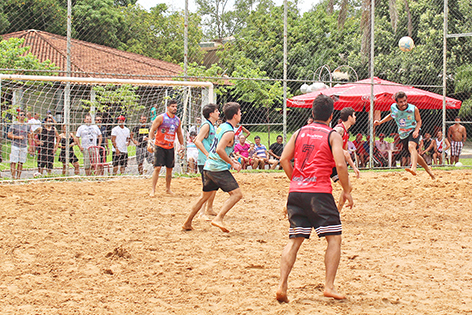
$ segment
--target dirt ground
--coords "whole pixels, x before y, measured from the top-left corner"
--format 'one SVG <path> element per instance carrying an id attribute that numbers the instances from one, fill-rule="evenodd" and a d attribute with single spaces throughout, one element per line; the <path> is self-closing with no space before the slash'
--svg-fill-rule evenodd
<path id="1" fill-rule="evenodd" d="M 98 182 L 58 182 L 0 186 L 0 314 L 379 314 L 470 314 L 472 310 L 472 170 L 453 171 L 436 171 L 437 179 L 432 181 L 423 170 L 416 178 L 405 172 L 362 173 L 361 179 L 353 179 L 355 208 L 342 210 L 343 244 L 341 261 L 336 282 L 337 290 L 348 295 L 347 301 L 336 301 L 322 297 L 324 278 L 323 256 L 326 243 L 315 236 L 303 244 L 289 281 L 289 304 L 279 304 L 274 298 L 279 276 L 280 254 L 287 241 L 288 222 L 282 214 L 288 191 L 288 181 L 282 173 L 236 174 L 245 197 L 226 216 L 231 233 L 224 233 L 204 220 L 195 220 L 193 232 L 182 232 L 181 226 L 191 206 L 201 193 L 201 178 L 181 178 L 173 180 L 172 186 L 176 196 L 148 197 L 150 179 L 123 179 Z M 218 209 L 227 196 L 224 192 L 218 192 L 215 204 Z M 158 186 L 162 194 L 164 182 L 161 177 Z M 336 199 L 341 190 L 336 186 L 334 192 Z"/>

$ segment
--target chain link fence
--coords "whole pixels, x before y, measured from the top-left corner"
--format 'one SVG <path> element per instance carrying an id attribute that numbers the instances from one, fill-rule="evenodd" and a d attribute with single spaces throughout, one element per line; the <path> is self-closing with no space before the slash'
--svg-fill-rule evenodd
<path id="1" fill-rule="evenodd" d="M 426 137 L 419 152 L 434 164 L 434 154 L 442 144 L 437 132 L 445 133 L 445 138 L 458 126 L 454 119 L 459 116 L 467 133 L 472 134 L 472 5 L 469 0 L 425 1 L 322 0 L 307 10 L 302 10 L 293 2 L 278 4 L 272 1 L 235 1 L 233 7 L 220 0 L 196 0 L 194 12 L 170 8 L 164 4 L 157 4 L 148 11 L 134 0 L 43 0 L 7 0 L 0 3 L 0 33 L 3 39 L 0 43 L 0 74 L 9 74 L 88 78 L 207 81 L 214 83 L 217 102 L 220 106 L 229 101 L 239 102 L 242 107 L 242 124 L 250 133 L 248 140 L 252 142 L 257 135 L 268 148 L 281 134 L 286 142 L 297 129 L 306 124 L 310 114 L 310 108 L 292 107 L 286 100 L 351 83 L 376 78 L 438 94 L 435 104 L 429 101 L 418 103 L 422 120 L 421 136 Z M 107 134 L 118 125 L 118 117 L 123 115 L 130 131 L 140 126 L 141 116 L 145 116 L 148 124 L 154 115 L 164 112 L 166 100 L 177 98 L 186 138 L 190 128 L 198 125 L 202 107 L 208 98 L 204 89 L 182 85 L 178 87 L 141 85 L 137 82 L 130 85 L 95 83 L 36 82 L 3 79 L 0 86 L 2 117 L 2 178 L 10 178 L 11 141 L 8 135 L 18 109 L 37 117 L 42 127 L 50 114 L 59 135 L 65 122 L 74 135 L 84 122 L 84 115 L 92 110 L 92 124 L 98 115 Z M 350 130 L 353 155 L 360 167 L 400 167 L 406 163 L 394 148 L 397 142 L 397 127 L 392 121 L 373 130 L 373 121 L 389 114 L 389 106 L 377 107 L 375 103 L 380 96 L 373 94 L 374 110 L 370 110 L 370 86 L 355 105 L 357 122 Z M 28 143 L 28 156 L 22 178 L 38 175 L 35 134 L 31 134 Z M 129 164 L 127 174 L 138 174 L 135 144 L 131 142 L 128 148 Z M 460 160 L 464 165 L 472 165 L 472 145 L 466 140 Z M 62 175 L 59 147 L 53 156 L 53 174 Z M 414 48 L 401 50 L 398 43 L 406 35 L 414 41 Z M 442 106 L 442 95 L 462 102 L 462 107 Z M 177 157 L 178 172 L 187 172 L 185 155 Z M 76 146 L 72 148 L 79 160 L 80 174 L 84 174 L 82 153 Z M 376 147 L 383 149 L 380 134 L 391 150 L 380 155 Z M 339 108 L 334 113 L 333 122 L 339 121 Z M 70 112 L 64 112 L 64 105 L 70 103 Z M 107 162 L 111 161 L 111 152 L 107 150 Z M 53 140 L 55 148 L 61 136 Z M 449 162 L 437 159 L 436 164 Z"/>

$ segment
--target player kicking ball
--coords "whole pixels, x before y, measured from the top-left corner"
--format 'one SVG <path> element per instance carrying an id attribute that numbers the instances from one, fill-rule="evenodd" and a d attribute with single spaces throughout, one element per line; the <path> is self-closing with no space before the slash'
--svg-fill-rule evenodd
<path id="1" fill-rule="evenodd" d="M 203 191 L 202 195 L 195 205 L 192 207 L 191 211 L 182 227 L 183 230 L 193 230 L 192 221 L 195 216 L 200 210 L 205 202 L 220 188 L 225 192 L 229 192 L 229 197 L 225 202 L 217 215 L 210 224 L 219 228 L 224 232 L 230 232 L 223 221 L 226 214 L 242 197 L 242 193 L 237 182 L 229 170 L 229 165 L 239 172 L 242 165 L 228 156 L 233 152 L 234 144 L 234 127 L 241 121 L 241 114 L 240 105 L 234 102 L 230 102 L 224 105 L 223 111 L 227 121 L 218 127 L 213 143 L 210 149 L 208 157 L 203 168 Z"/>
<path id="2" fill-rule="evenodd" d="M 413 175 L 417 175 L 416 169 L 418 162 L 434 180 L 435 177 L 430 168 L 421 156 L 418 155 L 417 148 L 420 140 L 419 131 L 422 125 L 421 117 L 417 107 L 407 102 L 407 96 L 404 92 L 400 91 L 394 94 L 394 96 L 396 103 L 391 105 L 391 113 L 380 121 L 376 120 L 374 122 L 374 126 L 378 126 L 393 119 L 394 119 L 398 127 L 398 131 L 403 147 L 403 152 L 407 155 L 409 154 L 411 158 L 411 167 L 404 169 Z"/>
<path id="3" fill-rule="evenodd" d="M 341 237 L 342 229 L 339 212 L 333 197 L 330 177 L 333 169 L 336 165 L 340 183 L 343 189 L 342 200 L 347 201 L 347 207 L 353 208 L 353 200 L 350 193 L 351 187 L 343 149 L 341 136 L 329 126 L 333 111 L 333 99 L 321 94 L 314 100 L 312 108 L 314 123 L 303 127 L 293 135 L 283 151 L 280 162 L 287 176 L 291 180 L 287 205 L 287 211 L 290 224 L 289 233 L 289 241 L 282 253 L 279 284 L 276 294 L 276 299 L 280 302 L 288 303 L 287 291 L 288 287 L 288 278 L 296 260 L 297 254 L 304 240 L 309 238 L 313 227 L 318 236 L 326 239 L 328 244 L 325 254 L 325 281 L 324 296 L 340 300 L 346 297 L 335 290 L 334 283 L 341 255 Z M 294 165 L 290 162 L 294 158 Z"/>

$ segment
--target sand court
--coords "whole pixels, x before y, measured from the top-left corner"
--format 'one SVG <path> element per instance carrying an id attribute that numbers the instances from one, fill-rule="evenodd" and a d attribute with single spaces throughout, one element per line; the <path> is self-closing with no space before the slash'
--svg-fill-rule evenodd
<path id="1" fill-rule="evenodd" d="M 224 217 L 230 232 L 226 234 L 206 221 L 195 218 L 192 231 L 182 231 L 181 227 L 190 209 L 201 193 L 201 178 L 174 178 L 171 185 L 175 196 L 166 196 L 163 177 L 159 179 L 157 197 L 149 198 L 151 179 L 120 179 L 97 182 L 47 182 L 0 186 L 0 289 L 2 314 L 314 314 L 468 314 L 472 312 L 472 170 L 435 171 L 436 180 L 431 180 L 426 172 L 420 169 L 416 177 L 406 172 L 363 172 L 360 179 L 352 178 L 355 207 L 342 211 L 343 233 L 342 256 L 335 285 L 338 292 L 348 295 L 346 301 L 337 301 L 323 297 L 324 269 L 323 258 L 326 242 L 312 234 L 312 239 L 304 242 L 289 280 L 288 304 L 280 304 L 274 299 L 278 282 L 281 251 L 287 242 L 288 222 L 283 214 L 289 182 L 282 173 L 235 174 L 245 197 Z M 220 191 L 215 198 L 215 211 L 220 208 L 228 195 Z M 335 185 L 334 196 L 337 201 L 340 191 L 339 185 Z"/>

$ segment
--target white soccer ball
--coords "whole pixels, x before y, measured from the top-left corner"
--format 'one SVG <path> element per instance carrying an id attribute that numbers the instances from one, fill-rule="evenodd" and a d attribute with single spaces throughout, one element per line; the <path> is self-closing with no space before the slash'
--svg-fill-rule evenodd
<path id="1" fill-rule="evenodd" d="M 411 51 L 415 46 L 414 47 L 414 42 L 412 38 L 407 36 L 403 37 L 399 40 L 399 47 L 401 51 L 407 52 Z"/>
<path id="2" fill-rule="evenodd" d="M 41 176 L 41 173 L 37 172 L 36 171 L 33 175 L 33 177 L 35 177 L 36 178 Z"/>
<path id="3" fill-rule="evenodd" d="M 455 165 L 455 167 L 461 167 L 464 165 L 460 162 L 457 162 Z"/>

